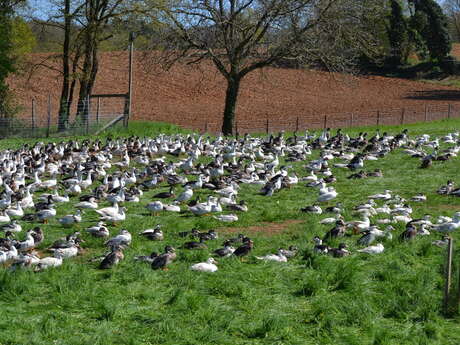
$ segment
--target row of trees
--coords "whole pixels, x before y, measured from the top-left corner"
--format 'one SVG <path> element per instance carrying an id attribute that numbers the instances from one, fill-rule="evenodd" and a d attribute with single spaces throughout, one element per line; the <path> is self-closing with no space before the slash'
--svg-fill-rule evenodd
<path id="1" fill-rule="evenodd" d="M 24 29 L 24 22 L 15 19 L 15 11 L 22 5 L 24 5 L 25 0 L 2 0 L 0 3 L 0 117 L 3 117 L 3 115 L 12 113 L 12 109 L 13 105 L 11 101 L 11 96 L 6 80 L 11 73 L 15 72 L 16 62 L 21 52 L 21 48 L 28 43 L 26 38 L 21 30 Z"/>
<path id="2" fill-rule="evenodd" d="M 423 59 L 428 57 L 441 63 L 449 54 L 451 49 L 451 40 L 449 34 L 449 29 L 448 20 L 439 4 L 434 0 L 410 0 L 406 1 L 396 0 L 390 0 L 391 12 L 389 16 L 388 31 L 388 35 L 390 51 L 388 55 L 388 61 L 392 64 L 398 65 L 407 63 L 410 54 L 416 53 Z"/>
<path id="3" fill-rule="evenodd" d="M 92 92 L 99 67 L 99 53 L 107 42 L 121 37 L 120 33 L 136 32 L 144 47 L 155 49 L 167 66 L 180 60 L 190 63 L 198 63 L 204 60 L 211 61 L 228 82 L 223 115 L 223 134 L 232 134 L 240 83 L 251 71 L 271 65 L 304 67 L 313 66 L 336 70 L 349 70 L 365 59 L 374 61 L 383 60 L 395 65 L 405 63 L 412 52 L 424 53 L 432 59 L 443 60 L 450 52 L 450 41 L 447 32 L 447 23 L 441 9 L 434 0 L 199 0 L 51 0 L 55 6 L 48 18 L 33 18 L 34 27 L 61 33 L 56 36 L 60 41 L 60 55 L 63 76 L 59 114 L 59 130 L 66 130 L 70 109 L 76 93 L 78 103 L 82 104 Z M 14 6 L 10 6 L 4 17 L 10 20 L 14 11 Z M 0 30 L 10 30 L 1 21 Z M 12 72 L 12 65 L 5 64 L 8 73 Z M 84 118 L 86 109 L 80 108 L 80 116 Z M 6 79 L 0 73 L 0 81 Z"/>

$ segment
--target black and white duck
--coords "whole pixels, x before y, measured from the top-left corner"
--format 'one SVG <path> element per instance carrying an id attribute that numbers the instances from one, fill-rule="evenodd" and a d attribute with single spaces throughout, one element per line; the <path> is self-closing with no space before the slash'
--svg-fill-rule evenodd
<path id="1" fill-rule="evenodd" d="M 157 224 L 154 229 L 146 229 L 138 234 L 150 240 L 155 241 L 162 241 L 164 238 L 163 232 L 161 229 L 161 225 Z"/>
<path id="2" fill-rule="evenodd" d="M 330 248 L 328 252 L 328 254 L 329 254 L 336 258 L 341 258 L 350 255 L 350 253 L 347 248 L 349 247 L 344 243 L 340 243 L 338 247 L 339 248 Z"/>
<path id="3" fill-rule="evenodd" d="M 102 238 L 111 236 L 109 230 L 104 222 L 101 221 L 97 223 L 97 225 L 87 228 L 86 231 L 92 235 L 92 236 Z"/>
<path id="4" fill-rule="evenodd" d="M 157 198 L 164 199 L 174 197 L 175 195 L 174 189 L 175 189 L 173 185 L 171 185 L 169 189 L 169 191 L 161 192 L 154 195 L 153 198 Z"/>
<path id="5" fill-rule="evenodd" d="M 10 223 L 4 224 L 0 226 L 0 231 L 4 231 L 6 232 L 8 231 L 12 233 L 17 233 L 22 231 L 22 227 L 18 222 L 17 220 L 12 220 Z"/>
<path id="6" fill-rule="evenodd" d="M 206 244 L 204 243 L 205 241 L 205 239 L 200 237 L 199 243 L 198 241 L 193 241 L 185 242 L 182 246 L 181 248 L 186 249 L 206 249 L 208 248 Z"/>
<path id="7" fill-rule="evenodd" d="M 346 226 L 343 220 L 342 219 L 338 219 L 336 222 L 335 226 L 331 229 L 324 235 L 323 240 L 324 241 L 334 238 L 341 237 L 345 236 L 346 230 Z"/>
<path id="8" fill-rule="evenodd" d="M 171 246 L 167 246 L 165 247 L 165 251 L 163 254 L 156 256 L 152 262 L 151 267 L 151 268 L 155 270 L 158 269 L 166 269 L 166 266 L 173 262 L 176 258 L 176 254 L 175 249 Z"/>
<path id="9" fill-rule="evenodd" d="M 224 246 L 225 247 L 214 250 L 214 254 L 220 257 L 228 257 L 232 255 L 234 253 L 235 249 L 231 244 L 230 242 L 226 241 L 225 243 L 224 241 Z"/>
<path id="10" fill-rule="evenodd" d="M 123 250 L 121 246 L 114 246 L 109 254 L 106 255 L 103 259 L 99 265 L 99 269 L 109 269 L 116 265 L 122 260 L 124 259 L 124 257 Z"/>
<path id="11" fill-rule="evenodd" d="M 322 243 L 324 242 L 317 236 L 316 235 L 313 239 L 313 241 L 315 244 L 313 248 L 313 252 L 319 254 L 327 254 L 330 248 L 330 247 Z"/>
<path id="12" fill-rule="evenodd" d="M 292 245 L 288 247 L 288 249 L 279 248 L 279 252 L 280 252 L 288 259 L 293 257 L 297 255 L 298 251 L 298 248 L 295 246 Z"/>
<path id="13" fill-rule="evenodd" d="M 198 234 L 199 238 L 205 240 L 205 241 L 218 239 L 218 234 L 214 229 L 213 231 L 212 229 L 207 232 L 202 232 Z"/>
<path id="14" fill-rule="evenodd" d="M 306 206 L 300 209 L 301 213 L 302 212 L 306 213 L 319 214 L 317 215 L 322 214 L 323 210 L 322 209 L 319 205 L 315 204 L 307 206 Z"/>
<path id="15" fill-rule="evenodd" d="M 234 255 L 238 257 L 242 257 L 245 256 L 249 254 L 253 248 L 253 242 L 251 239 L 247 239 L 246 241 L 233 252 L 233 256 Z"/>
<path id="16" fill-rule="evenodd" d="M 146 256 L 146 255 L 135 256 L 134 259 L 136 261 L 142 262 L 146 262 L 150 264 L 152 264 L 155 258 L 159 256 L 160 255 L 156 252 L 154 250 L 151 254 Z"/>

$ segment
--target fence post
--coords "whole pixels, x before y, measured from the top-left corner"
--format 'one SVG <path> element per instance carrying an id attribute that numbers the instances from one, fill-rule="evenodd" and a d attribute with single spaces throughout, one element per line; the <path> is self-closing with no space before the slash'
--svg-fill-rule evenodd
<path id="1" fill-rule="evenodd" d="M 51 96 L 49 93 L 48 102 L 48 108 L 47 121 L 46 138 L 48 138 L 50 134 L 50 130 L 51 116 Z"/>
<path id="2" fill-rule="evenodd" d="M 350 116 L 350 123 L 349 127 L 352 127 L 353 125 L 354 117 L 354 113 L 352 112 Z"/>
<path id="3" fill-rule="evenodd" d="M 380 112 L 378 109 L 377 114 L 377 126 L 381 125 L 380 124 Z"/>
<path id="4" fill-rule="evenodd" d="M 270 133 L 269 132 L 269 119 L 267 115 L 266 122 L 266 134 Z"/>
<path id="5" fill-rule="evenodd" d="M 35 99 L 32 99 L 32 103 L 31 120 L 32 132 L 34 135 L 35 131 Z"/>
<path id="6" fill-rule="evenodd" d="M 451 117 L 451 104 L 448 104 L 448 114 L 447 118 L 450 119 Z"/>
<path id="7" fill-rule="evenodd" d="M 405 116 L 405 108 L 402 108 L 401 117 L 401 124 L 405 123 L 404 122 Z"/>
<path id="8" fill-rule="evenodd" d="M 447 252 L 447 258 L 446 267 L 445 278 L 444 299 L 443 304 L 444 310 L 444 314 L 447 314 L 448 310 L 449 302 L 449 296 L 451 284 L 452 266 L 452 255 L 453 239 L 449 237 L 448 241 Z"/>
<path id="9" fill-rule="evenodd" d="M 327 115 L 324 115 L 324 123 L 323 126 L 325 130 L 327 127 Z"/>
<path id="10" fill-rule="evenodd" d="M 297 117 L 296 120 L 296 124 L 295 131 L 297 132 L 299 129 L 299 117 Z"/>
<path id="11" fill-rule="evenodd" d="M 89 133 L 90 117 L 90 110 L 91 112 L 90 105 L 90 97 L 88 94 L 87 99 L 87 109 L 86 126 L 86 135 L 90 134 Z"/>
<path id="12" fill-rule="evenodd" d="M 100 109 L 100 97 L 97 97 L 97 104 L 96 117 L 96 121 L 97 125 L 99 125 L 99 121 Z"/>

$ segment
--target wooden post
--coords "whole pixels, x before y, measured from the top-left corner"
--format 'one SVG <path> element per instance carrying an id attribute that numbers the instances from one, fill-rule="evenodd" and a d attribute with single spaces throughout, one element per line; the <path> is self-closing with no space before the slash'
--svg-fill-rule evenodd
<path id="1" fill-rule="evenodd" d="M 96 121 L 97 125 L 99 125 L 99 121 L 100 109 L 100 97 L 97 97 L 97 104 L 96 117 Z"/>
<path id="2" fill-rule="evenodd" d="M 88 94 L 87 101 L 87 105 L 86 112 L 87 110 L 86 123 L 86 135 L 90 134 L 89 133 L 90 117 L 90 110 L 91 112 L 90 105 L 90 97 Z"/>
<path id="3" fill-rule="evenodd" d="M 327 127 L 327 115 L 324 115 L 324 123 L 323 126 L 325 130 Z"/>
<path id="4" fill-rule="evenodd" d="M 446 265 L 445 280 L 444 297 L 443 306 L 444 314 L 448 314 L 449 298 L 451 284 L 452 266 L 452 255 L 453 239 L 449 237 L 448 241 L 447 252 L 447 260 Z"/>
<path id="5" fill-rule="evenodd" d="M 458 269 L 459 275 L 458 285 L 457 298 L 457 308 L 459 308 L 460 304 L 460 268 Z M 460 310 L 457 311 L 460 312 Z"/>
<path id="6" fill-rule="evenodd" d="M 354 113 L 351 113 L 350 118 L 350 125 L 348 126 L 352 127 L 353 125 L 354 117 Z"/>
<path id="7" fill-rule="evenodd" d="M 128 97 L 127 102 L 127 109 L 126 118 L 124 124 L 126 128 L 128 125 L 129 120 L 131 116 L 132 102 L 132 96 L 133 74 L 133 61 L 134 39 L 134 34 L 132 31 L 129 36 L 129 69 L 128 93 L 127 96 Z"/>
<path id="8" fill-rule="evenodd" d="M 450 119 L 451 117 L 451 104 L 448 104 L 448 114 L 447 118 Z"/>
<path id="9" fill-rule="evenodd" d="M 35 99 L 32 99 L 32 105 L 31 118 L 31 122 L 32 132 L 34 135 L 35 131 Z"/>
<path id="10" fill-rule="evenodd" d="M 267 115 L 266 122 L 266 134 L 270 133 L 269 132 L 269 119 Z"/>
<path id="11" fill-rule="evenodd" d="M 401 124 L 405 123 L 404 122 L 405 116 L 405 108 L 402 108 L 401 117 Z"/>
<path id="12" fill-rule="evenodd" d="M 296 120 L 296 124 L 295 131 L 297 132 L 299 129 L 299 117 L 297 117 Z"/>
<path id="13" fill-rule="evenodd" d="M 48 138 L 50 134 L 50 130 L 51 116 L 51 96 L 49 93 L 48 102 L 48 106 L 47 123 L 46 138 Z"/>
<path id="14" fill-rule="evenodd" d="M 377 126 L 381 125 L 380 124 L 380 112 L 378 109 L 377 114 Z"/>

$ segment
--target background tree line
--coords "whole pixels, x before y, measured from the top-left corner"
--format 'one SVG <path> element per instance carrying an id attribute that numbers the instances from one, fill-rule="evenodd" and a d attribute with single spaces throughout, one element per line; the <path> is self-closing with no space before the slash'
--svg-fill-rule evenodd
<path id="1" fill-rule="evenodd" d="M 449 58 L 451 39 L 459 37 L 460 19 L 460 0 L 445 0 L 444 9 L 434 0 L 52 0 L 47 13 L 36 16 L 26 8 L 27 0 L 5 0 L 0 3 L 0 113 L 3 117 L 13 113 L 6 78 L 20 66 L 21 57 L 30 52 L 50 52 L 61 61 L 62 83 L 58 128 L 63 131 L 68 127 L 71 105 L 75 102 L 82 104 L 92 92 L 99 68 L 99 55 L 100 51 L 121 50 L 126 49 L 129 33 L 136 32 L 136 49 L 155 50 L 166 67 L 178 61 L 197 63 L 204 60 L 211 61 L 228 82 L 223 117 L 223 133 L 232 135 L 240 82 L 248 74 L 255 70 L 269 65 L 282 67 L 317 68 L 342 71 L 365 70 L 370 66 L 376 68 L 397 69 L 409 63 L 414 56 L 420 61 L 430 61 L 442 66 Z M 78 118 L 85 122 L 87 109 L 79 107 Z"/>

